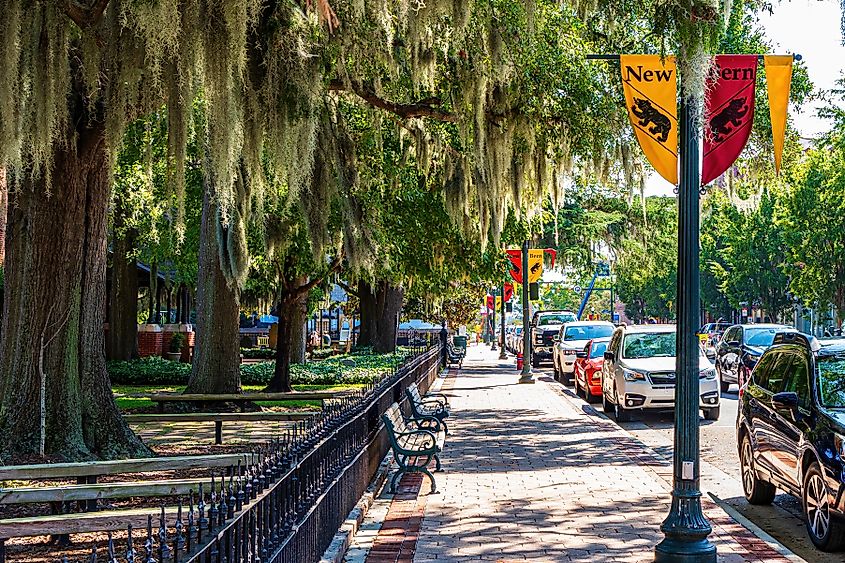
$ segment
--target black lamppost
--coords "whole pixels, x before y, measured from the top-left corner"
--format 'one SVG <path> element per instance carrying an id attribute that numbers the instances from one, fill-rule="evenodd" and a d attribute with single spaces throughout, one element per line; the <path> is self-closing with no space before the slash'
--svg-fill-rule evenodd
<path id="1" fill-rule="evenodd" d="M 523 320 L 523 366 L 519 383 L 533 384 L 535 382 L 532 375 L 531 362 L 532 351 L 531 346 L 532 344 L 530 330 L 529 286 L 528 281 L 528 264 L 529 244 L 528 240 L 525 240 L 522 247 L 521 263 L 522 279 L 522 298 Z"/>
<path id="2" fill-rule="evenodd" d="M 677 332 L 673 490 L 670 511 L 660 528 L 666 537 L 655 547 L 655 563 L 677 562 L 716 563 L 716 546 L 706 539 L 712 530 L 701 509 L 699 435 L 699 344 L 697 334 L 700 297 L 699 245 L 699 191 L 700 185 L 699 162 L 699 133 L 697 123 L 698 101 L 691 97 L 682 97 L 680 104 L 680 181 L 678 193 L 678 211 Z"/>
<path id="3" fill-rule="evenodd" d="M 505 343 L 506 319 L 505 290 L 504 283 L 501 287 L 501 306 L 500 310 L 501 322 L 501 333 L 500 352 L 499 359 L 503 360 L 507 360 L 507 355 Z"/>

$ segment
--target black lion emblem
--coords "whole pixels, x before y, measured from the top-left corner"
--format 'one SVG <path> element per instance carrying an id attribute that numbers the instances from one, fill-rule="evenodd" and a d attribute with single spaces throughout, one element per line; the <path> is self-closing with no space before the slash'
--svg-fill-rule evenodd
<path id="1" fill-rule="evenodd" d="M 652 135 L 656 135 L 657 140 L 662 143 L 666 141 L 671 130 L 671 123 L 669 118 L 652 105 L 650 101 L 646 99 L 634 98 L 635 105 L 631 107 L 631 111 L 639 120 L 640 127 L 646 127 L 650 124 L 653 124 L 647 129 Z"/>
<path id="2" fill-rule="evenodd" d="M 749 109 L 746 103 L 746 98 L 734 98 L 721 112 L 710 118 L 710 128 L 714 142 L 722 142 L 729 133 L 735 128 L 740 126 L 742 122 L 742 118 L 748 113 Z"/>

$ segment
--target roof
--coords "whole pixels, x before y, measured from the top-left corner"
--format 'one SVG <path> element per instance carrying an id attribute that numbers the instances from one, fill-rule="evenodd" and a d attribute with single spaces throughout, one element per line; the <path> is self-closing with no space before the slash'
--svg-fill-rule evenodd
<path id="1" fill-rule="evenodd" d="M 676 331 L 676 325 L 666 324 L 647 324 L 643 325 L 632 325 L 621 328 L 627 333 L 668 333 Z"/>
<path id="2" fill-rule="evenodd" d="M 791 330 L 798 331 L 793 327 L 786 325 L 774 323 L 747 323 L 745 324 L 731 325 L 734 326 L 739 326 L 745 329 L 750 328 L 756 328 L 773 329 Z"/>
<path id="3" fill-rule="evenodd" d="M 615 326 L 612 322 L 606 321 L 597 321 L 572 321 L 564 324 L 566 327 L 591 326 Z"/>
<path id="4" fill-rule="evenodd" d="M 820 343 L 822 347 L 818 352 L 818 357 L 822 358 L 845 355 L 845 339 L 838 339 L 836 340 L 821 340 Z"/>

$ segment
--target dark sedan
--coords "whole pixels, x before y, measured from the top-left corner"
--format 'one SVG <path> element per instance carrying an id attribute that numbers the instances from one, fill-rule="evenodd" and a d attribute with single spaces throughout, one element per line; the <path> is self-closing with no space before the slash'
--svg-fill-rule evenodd
<path id="1" fill-rule="evenodd" d="M 772 346 L 762 355 L 745 387 L 740 390 L 740 403 L 737 430 L 743 488 L 747 500 L 753 504 L 771 504 L 777 488 L 801 499 L 809 537 L 816 547 L 825 551 L 838 551 L 845 548 L 845 347 L 841 342 L 822 347 L 814 338 L 793 331 L 778 334 Z"/>
<path id="2" fill-rule="evenodd" d="M 776 333 L 783 332 L 798 332 L 793 328 L 788 326 L 775 324 L 743 324 L 732 326 L 725 331 L 716 348 L 715 366 L 719 375 L 721 391 L 726 393 L 731 383 L 736 383 L 741 387 L 765 350 L 772 345 Z"/>

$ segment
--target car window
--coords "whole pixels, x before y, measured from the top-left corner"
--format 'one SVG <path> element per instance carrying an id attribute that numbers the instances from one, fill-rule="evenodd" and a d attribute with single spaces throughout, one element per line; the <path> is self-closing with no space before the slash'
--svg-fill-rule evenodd
<path id="1" fill-rule="evenodd" d="M 783 391 L 794 392 L 798 395 L 800 406 L 805 407 L 810 406 L 809 371 L 809 365 L 806 358 L 800 354 L 791 354 L 792 360 L 788 369 Z"/>
<path id="2" fill-rule="evenodd" d="M 768 347 L 772 345 L 775 335 L 784 330 L 775 328 L 747 328 L 745 331 L 745 344 L 751 346 Z"/>
<path id="3" fill-rule="evenodd" d="M 783 391 L 785 387 L 787 379 L 790 375 L 790 369 L 793 361 L 794 355 L 789 353 L 779 353 L 777 357 L 768 372 L 768 376 L 767 383 L 765 387 L 770 393 L 775 394 Z"/>
<path id="4" fill-rule="evenodd" d="M 726 331 L 723 336 L 722 340 L 726 343 L 733 341 L 738 340 L 738 333 L 740 329 L 739 327 L 733 327 Z"/>
<path id="5" fill-rule="evenodd" d="M 589 357 L 593 359 L 602 357 L 608 346 L 608 342 L 594 342 L 591 349 Z"/>
<path id="6" fill-rule="evenodd" d="M 817 363 L 818 369 L 818 386 L 820 397 L 820 401 L 823 406 L 830 408 L 845 408 L 845 357 L 838 355 L 832 357 L 820 358 Z"/>
<path id="7" fill-rule="evenodd" d="M 774 363 L 781 354 L 778 352 L 772 352 L 763 355 L 755 367 L 752 373 L 753 382 L 760 387 L 764 389 L 768 389 L 768 383 L 769 373 Z"/>
<path id="8" fill-rule="evenodd" d="M 614 327 L 607 325 L 577 325 L 575 326 L 569 326 L 565 327 L 565 334 L 563 339 L 567 341 L 588 340 L 596 338 L 602 338 L 610 336 L 613 333 Z"/>
<path id="9" fill-rule="evenodd" d="M 676 336 L 674 332 L 660 332 L 658 333 L 634 333 L 625 335 L 621 357 L 628 359 L 633 359 L 655 357 L 674 357 L 676 352 Z"/>
<path id="10" fill-rule="evenodd" d="M 545 326 L 558 324 L 562 324 L 573 321 L 577 320 L 576 316 L 571 313 L 565 313 L 561 314 L 553 314 L 540 316 L 537 323 L 538 326 Z"/>

